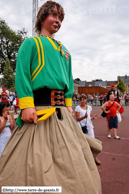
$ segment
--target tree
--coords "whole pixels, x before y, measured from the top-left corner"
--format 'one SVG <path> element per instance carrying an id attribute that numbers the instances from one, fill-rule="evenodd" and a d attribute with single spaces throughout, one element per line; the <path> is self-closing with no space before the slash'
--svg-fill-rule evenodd
<path id="1" fill-rule="evenodd" d="M 13 69 L 11 68 L 9 59 L 6 59 L 6 60 L 3 72 L 2 85 L 10 91 L 10 88 L 14 87 L 15 83 L 15 77 L 13 71 Z"/>
<path id="2" fill-rule="evenodd" d="M 11 29 L 6 23 L 4 20 L 0 19 L 0 73 L 2 73 L 4 68 L 6 58 L 8 58 L 10 62 L 12 68 L 15 73 L 16 63 L 16 59 L 18 50 L 21 44 L 27 36 L 27 32 L 23 27 L 23 29 L 16 32 Z"/>
<path id="3" fill-rule="evenodd" d="M 96 80 L 92 80 L 92 82 L 99 81 L 104 81 L 101 79 L 94 79 Z"/>
<path id="4" fill-rule="evenodd" d="M 80 78 L 76 78 L 75 80 L 77 81 L 81 81 Z"/>
<path id="5" fill-rule="evenodd" d="M 119 76 L 118 78 L 119 82 L 119 83 L 117 87 L 122 93 L 126 91 L 126 84 L 125 84 L 123 79 Z"/>

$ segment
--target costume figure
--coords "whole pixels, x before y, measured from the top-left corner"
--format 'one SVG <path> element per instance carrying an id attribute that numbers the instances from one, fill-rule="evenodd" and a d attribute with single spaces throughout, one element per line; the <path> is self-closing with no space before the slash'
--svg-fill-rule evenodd
<path id="1" fill-rule="evenodd" d="M 107 98 L 107 102 L 109 100 L 109 96 L 112 94 L 114 94 L 114 100 L 120 104 L 119 93 L 116 89 L 115 91 L 115 87 L 119 84 L 119 82 L 115 85 L 111 85 L 108 83 L 109 86 L 111 86 L 111 89 L 108 93 Z M 122 105 L 121 106 L 121 107 L 119 111 L 119 112 L 121 115 L 124 111 L 124 109 Z"/>
<path id="2" fill-rule="evenodd" d="M 15 112 L 16 114 L 19 108 L 19 103 L 18 96 L 16 94 L 16 98 L 13 103 L 14 108 Z"/>
<path id="3" fill-rule="evenodd" d="M 62 7 L 58 3 L 51 1 L 47 1 L 41 8 L 37 16 L 36 28 L 40 35 L 40 36 L 27 39 L 22 44 L 17 56 L 16 77 L 16 88 L 19 101 L 19 105 L 22 112 L 22 121 L 20 115 L 17 124 L 21 127 L 17 127 L 13 133 L 9 141 L 0 158 L 0 184 L 4 186 L 62 186 L 62 194 L 101 194 L 101 182 L 97 167 L 96 167 L 93 156 L 96 158 L 97 154 L 102 150 L 101 142 L 83 134 L 73 116 L 72 104 L 73 86 L 73 81 L 71 67 L 71 55 L 65 46 L 53 39 L 53 35 L 59 30 L 64 17 L 64 12 Z"/>

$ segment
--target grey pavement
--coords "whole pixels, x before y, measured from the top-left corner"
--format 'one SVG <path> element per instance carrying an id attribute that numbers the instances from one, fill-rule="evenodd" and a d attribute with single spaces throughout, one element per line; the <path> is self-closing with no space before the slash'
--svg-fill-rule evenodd
<path id="1" fill-rule="evenodd" d="M 112 138 L 110 139 L 107 138 L 107 123 L 105 118 L 101 117 L 101 118 L 97 120 L 93 120 L 94 129 L 95 135 L 95 137 L 101 141 L 102 141 L 103 150 L 102 151 L 98 156 L 98 158 L 101 162 L 101 164 L 98 168 L 100 174 L 102 185 L 102 193 L 105 194 L 129 194 L 129 106 L 124 106 L 125 111 L 122 115 L 122 121 L 123 122 L 119 123 L 118 130 L 118 135 L 122 138 L 119 140 L 114 139 L 112 130 Z M 102 110 L 101 112 L 100 106 L 93 106 L 93 114 L 97 114 L 101 115 Z"/>

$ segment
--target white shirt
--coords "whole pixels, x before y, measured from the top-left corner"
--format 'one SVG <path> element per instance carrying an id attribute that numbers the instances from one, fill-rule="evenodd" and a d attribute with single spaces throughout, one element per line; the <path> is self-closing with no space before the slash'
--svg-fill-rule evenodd
<path id="1" fill-rule="evenodd" d="M 85 126 L 86 124 L 88 131 L 87 135 L 88 135 L 94 138 L 94 132 L 93 128 L 94 128 L 92 123 L 90 115 L 92 110 L 92 107 L 88 105 L 86 106 L 88 107 L 87 110 L 82 109 L 79 104 L 75 109 L 75 112 L 79 112 L 80 113 L 80 117 L 84 116 L 87 112 L 88 117 L 80 121 L 79 121 L 78 122 L 79 127 L 81 128 L 81 125 L 83 126 Z M 81 124 L 80 126 L 80 122 L 81 122 Z"/>
<path id="2" fill-rule="evenodd" d="M 11 101 L 13 101 L 13 96 L 10 96 L 9 99 Z"/>
<path id="3" fill-rule="evenodd" d="M 88 117 L 80 121 L 78 121 L 78 124 L 81 128 L 81 126 L 82 125 L 83 126 L 87 125 L 87 129 L 91 130 L 89 129 L 93 128 L 93 125 L 91 119 L 90 114 L 92 110 L 92 107 L 88 105 L 86 106 L 88 106 L 87 110 L 82 109 L 79 104 L 77 107 L 76 105 L 75 112 L 79 112 L 80 113 L 80 117 L 83 117 L 87 112 Z M 80 126 L 80 124 L 81 122 L 81 125 Z"/>
<path id="4" fill-rule="evenodd" d="M 16 105 L 16 98 L 13 102 L 13 105 Z"/>

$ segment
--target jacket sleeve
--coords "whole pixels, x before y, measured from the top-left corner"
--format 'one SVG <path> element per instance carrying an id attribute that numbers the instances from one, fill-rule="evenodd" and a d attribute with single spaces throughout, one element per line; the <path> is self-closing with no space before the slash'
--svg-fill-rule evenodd
<path id="1" fill-rule="evenodd" d="M 72 102 L 73 90 L 73 80 L 72 71 L 71 58 L 71 54 L 69 57 L 69 88 L 67 92 L 65 94 L 65 102 L 66 106 L 72 106 Z"/>
<path id="2" fill-rule="evenodd" d="M 33 41 L 28 38 L 22 44 L 18 52 L 16 66 L 16 72 L 15 81 L 16 89 L 19 100 L 19 105 L 20 109 L 31 108 L 29 107 L 34 107 L 34 101 L 32 88 L 31 75 L 31 67 L 33 52 Z"/>

